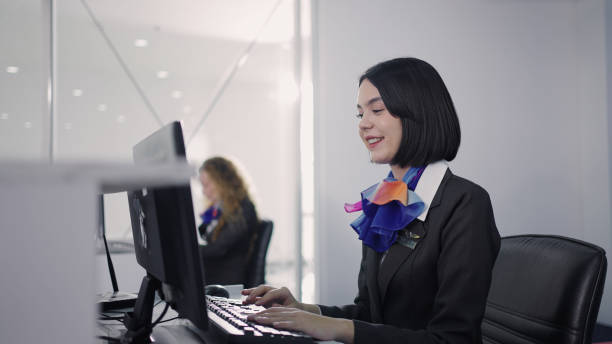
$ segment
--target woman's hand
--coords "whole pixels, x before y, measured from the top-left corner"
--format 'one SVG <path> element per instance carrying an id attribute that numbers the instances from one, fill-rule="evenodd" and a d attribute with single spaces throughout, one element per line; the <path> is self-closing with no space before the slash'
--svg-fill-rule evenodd
<path id="1" fill-rule="evenodd" d="M 313 337 L 320 340 L 333 340 L 345 343 L 353 343 L 354 339 L 354 325 L 351 320 L 328 317 L 293 308 L 279 307 L 272 307 L 261 312 L 249 315 L 248 320 L 275 327 L 278 329 L 300 331 Z"/>
<path id="2" fill-rule="evenodd" d="M 248 297 L 242 302 L 245 304 L 254 304 L 266 307 L 266 308 L 271 307 L 280 306 L 300 309 L 304 309 L 302 304 L 296 300 L 289 290 L 285 287 L 280 288 L 276 288 L 269 286 L 261 285 L 255 288 L 245 289 L 240 292 Z"/>

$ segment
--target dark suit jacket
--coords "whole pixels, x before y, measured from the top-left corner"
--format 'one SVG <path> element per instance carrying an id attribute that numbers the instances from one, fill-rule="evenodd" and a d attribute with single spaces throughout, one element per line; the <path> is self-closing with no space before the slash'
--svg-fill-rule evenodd
<path id="1" fill-rule="evenodd" d="M 355 343 L 481 343 L 481 325 L 491 279 L 491 272 L 500 247 L 500 238 L 495 224 L 490 198 L 483 188 L 467 180 L 454 175 L 448 169 L 431 203 L 425 222 L 415 219 L 405 230 L 421 236 L 414 249 L 395 243 L 388 251 L 381 264 L 380 260 L 382 255 L 364 245 L 358 284 L 359 291 L 354 304 L 341 307 L 320 306 L 323 315 L 354 319 L 355 333 Z"/>
<path id="2" fill-rule="evenodd" d="M 246 279 L 246 272 L 248 256 L 250 245 L 257 226 L 257 217 L 254 205 L 247 197 L 241 203 L 241 209 L 242 215 L 235 221 L 227 221 L 220 230 L 219 234 L 216 240 L 212 241 L 211 234 L 207 234 L 208 245 L 200 245 L 200 254 L 203 264 L 202 263 L 204 276 L 206 284 L 244 284 Z M 206 232 L 205 228 L 201 228 L 201 232 Z"/>

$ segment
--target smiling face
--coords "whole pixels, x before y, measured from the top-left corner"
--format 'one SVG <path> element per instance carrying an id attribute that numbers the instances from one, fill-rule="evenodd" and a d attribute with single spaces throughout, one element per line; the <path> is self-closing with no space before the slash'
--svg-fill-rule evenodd
<path id="1" fill-rule="evenodd" d="M 402 138 L 402 125 L 401 120 L 390 113 L 383 102 L 378 90 L 368 79 L 364 79 L 359 88 L 357 104 L 360 119 L 359 126 L 359 134 L 366 147 L 370 152 L 371 162 L 382 164 L 387 164 L 391 162 L 399 149 Z"/>

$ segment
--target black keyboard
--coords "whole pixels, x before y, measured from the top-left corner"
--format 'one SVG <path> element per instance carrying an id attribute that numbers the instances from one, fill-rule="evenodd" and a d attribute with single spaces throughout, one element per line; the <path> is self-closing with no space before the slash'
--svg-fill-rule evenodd
<path id="1" fill-rule="evenodd" d="M 242 301 L 238 299 L 231 299 L 207 295 L 208 318 L 211 329 L 217 332 L 229 343 L 293 343 L 297 344 L 306 343 L 316 343 L 313 338 L 300 332 L 280 330 L 273 327 L 251 322 L 246 319 L 248 315 L 264 310 L 265 308 L 261 306 L 251 305 L 242 305 Z"/>

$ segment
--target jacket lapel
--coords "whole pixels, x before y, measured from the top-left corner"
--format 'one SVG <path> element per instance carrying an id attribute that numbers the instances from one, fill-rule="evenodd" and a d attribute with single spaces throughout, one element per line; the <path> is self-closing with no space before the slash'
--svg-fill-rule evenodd
<path id="1" fill-rule="evenodd" d="M 402 265 L 418 246 L 418 244 L 413 248 L 396 243 L 388 250 L 386 257 L 380 266 L 378 280 L 378 285 L 380 293 L 380 301 L 382 305 L 384 302 L 389 284 L 393 277 Z M 421 241 L 426 234 L 425 232 L 423 222 L 415 220 L 405 229 L 410 232 L 418 233 Z"/>
<path id="2" fill-rule="evenodd" d="M 417 245 L 412 248 L 407 246 L 401 245 L 396 242 L 389 250 L 384 260 L 377 271 L 378 275 L 377 282 L 372 283 L 368 280 L 369 285 L 377 284 L 380 294 L 380 298 L 376 300 L 380 305 L 384 304 L 387 291 L 389 284 L 395 274 L 412 253 L 418 246 L 418 241 L 423 240 L 427 233 L 426 229 L 428 221 L 423 222 L 416 219 L 404 229 L 409 233 L 417 234 L 420 237 L 417 241 Z M 442 194 L 447 181 L 452 174 L 448 168 L 441 182 L 429 207 L 429 218 L 432 209 L 440 205 Z"/>
<path id="3" fill-rule="evenodd" d="M 381 323 L 382 321 L 381 304 L 380 295 L 378 287 L 378 272 L 379 268 L 380 254 L 374 250 L 368 247 L 367 249 L 366 266 L 366 280 L 368 288 L 368 293 L 370 301 L 370 314 L 372 322 L 377 323 Z"/>

